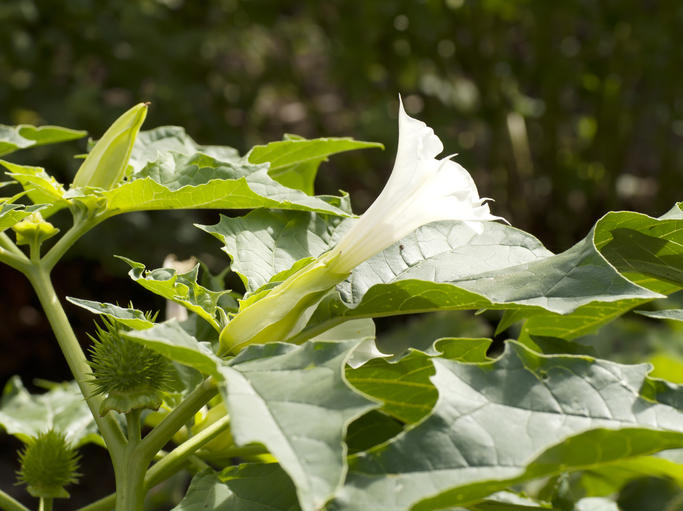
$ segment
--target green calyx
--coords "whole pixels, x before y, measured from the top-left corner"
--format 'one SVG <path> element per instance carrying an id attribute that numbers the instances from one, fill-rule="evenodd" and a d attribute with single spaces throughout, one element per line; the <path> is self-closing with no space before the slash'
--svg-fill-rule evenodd
<path id="1" fill-rule="evenodd" d="M 139 103 L 119 117 L 96 143 L 81 165 L 72 183 L 72 187 L 98 187 L 107 190 L 112 188 L 122 180 L 126 171 L 135 140 L 147 114 L 148 103 Z"/>
<path id="2" fill-rule="evenodd" d="M 254 301 L 247 299 L 241 303 L 240 310 L 222 331 L 220 335 L 220 355 L 230 353 L 235 354 L 248 345 L 280 341 L 284 341 L 302 330 L 317 306 L 322 300 L 337 284 L 345 279 L 348 275 L 338 273 L 330 269 L 335 259 L 326 254 L 305 266 L 276 286 L 263 297 Z"/>
<path id="3" fill-rule="evenodd" d="M 173 389 L 175 374 L 172 364 L 163 356 L 120 335 L 125 327 L 113 321 L 105 321 L 104 327 L 97 326 L 96 337 L 91 337 L 93 343 L 90 349 L 91 355 L 90 365 L 93 371 L 93 383 L 98 393 L 106 396 L 99 411 L 103 416 L 112 409 L 125 414 L 136 409 L 159 409 L 163 399 L 163 393 Z"/>
<path id="4" fill-rule="evenodd" d="M 40 212 L 35 212 L 11 227 L 16 232 L 16 241 L 17 245 L 34 245 L 39 246 L 46 240 L 56 235 L 60 231 L 49 222 L 44 220 Z"/>
<path id="5" fill-rule="evenodd" d="M 77 483 L 79 475 L 77 471 L 80 457 L 67 441 L 64 434 L 52 430 L 39 434 L 28 441 L 23 450 L 18 453 L 21 467 L 17 474 L 19 483 L 27 485 L 28 492 L 34 497 L 47 499 L 54 498 L 69 498 L 69 493 L 63 488 L 68 485 Z"/>

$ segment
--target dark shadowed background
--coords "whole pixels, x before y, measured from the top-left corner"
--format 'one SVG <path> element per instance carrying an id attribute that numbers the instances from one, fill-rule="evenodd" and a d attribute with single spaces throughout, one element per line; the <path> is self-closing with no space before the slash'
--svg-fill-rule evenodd
<path id="1" fill-rule="evenodd" d="M 145 128 L 167 124 L 182 125 L 199 143 L 230 145 L 243 151 L 291 132 L 307 137 L 346 136 L 385 143 L 386 151 L 370 150 L 338 156 L 321 168 L 317 183 L 319 193 L 351 192 L 355 211 L 362 212 L 379 192 L 391 168 L 397 139 L 397 95 L 401 93 L 408 113 L 427 122 L 474 177 L 482 196 L 495 198 L 494 213 L 537 236 L 553 251 L 563 251 L 584 236 L 600 216 L 609 210 L 628 209 L 659 216 L 683 198 L 683 94 L 683 2 L 636 0 L 535 0 L 286 1 L 82 0 L 1 0 L 0 13 L 0 124 L 56 124 L 89 131 L 96 139 L 116 117 L 138 101 L 152 102 Z M 227 261 L 214 239 L 191 226 L 193 222 L 216 223 L 218 212 L 137 213 L 111 220 L 78 243 L 53 274 L 59 294 L 124 303 L 132 299 L 138 308 L 159 309 L 163 304 L 129 284 L 126 265 L 112 258 L 114 252 L 158 268 L 169 251 L 181 257 L 196 255 L 217 272 Z M 18 372 L 29 386 L 33 377 L 62 380 L 69 376 L 33 294 L 21 275 L 1 266 L 0 384 Z M 42 164 L 63 182 L 69 183 L 79 163 L 72 155 L 86 151 L 85 140 L 16 153 L 10 160 Z M 2 435 L 0 481 L 13 481 L 17 443 Z M 92 326 L 92 316 L 67 305 L 80 337 Z M 101 480 L 83 485 L 90 495 L 103 495 L 111 485 L 103 462 Z"/>

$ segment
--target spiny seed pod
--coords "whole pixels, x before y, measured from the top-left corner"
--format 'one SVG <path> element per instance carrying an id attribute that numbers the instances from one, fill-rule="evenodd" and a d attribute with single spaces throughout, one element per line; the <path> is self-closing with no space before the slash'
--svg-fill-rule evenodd
<path id="1" fill-rule="evenodd" d="M 17 474 L 19 483 L 28 485 L 27 490 L 33 496 L 39 498 L 68 498 L 69 494 L 64 488 L 64 486 L 77 483 L 80 474 L 77 473 L 80 456 L 68 443 L 64 434 L 51 430 L 39 434 L 28 441 L 23 450 L 18 453 L 21 467 Z"/>
<path id="2" fill-rule="evenodd" d="M 93 383 L 97 393 L 106 396 L 99 411 L 103 416 L 112 409 L 126 414 L 133 409 L 158 409 L 162 402 L 162 393 L 173 389 L 175 374 L 172 364 L 163 356 L 139 344 L 124 338 L 121 334 L 125 331 L 125 327 L 111 320 L 105 320 L 103 327 L 97 325 L 96 337 L 91 337 L 93 343 L 90 349 L 91 357 L 90 365 L 93 371 Z"/>

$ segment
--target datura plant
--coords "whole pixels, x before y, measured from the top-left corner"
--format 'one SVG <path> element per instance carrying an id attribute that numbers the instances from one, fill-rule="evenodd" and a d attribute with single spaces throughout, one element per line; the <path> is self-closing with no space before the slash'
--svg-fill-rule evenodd
<path id="1" fill-rule="evenodd" d="M 26 445 L 17 455 L 17 477 L 29 494 L 0 489 L 0 510 L 27 510 L 34 497 L 43 511 L 58 507 L 79 482 L 79 448 L 90 442 L 108 449 L 116 490 L 80 510 L 144 510 L 147 491 L 163 481 L 190 481 L 184 496 L 172 504 L 174 511 L 207 510 L 400 511 L 404 510 L 631 509 L 649 495 L 641 481 L 658 481 L 656 501 L 674 510 L 683 484 L 683 414 L 680 370 L 683 270 L 683 202 L 658 217 L 625 211 L 606 213 L 577 244 L 556 255 L 534 237 L 493 214 L 468 172 L 451 157 L 439 157 L 445 147 L 429 126 L 407 115 L 399 101 L 397 156 L 385 189 L 360 218 L 351 211 L 349 196 L 314 195 L 314 180 L 320 164 L 336 153 L 382 146 L 348 138 L 306 139 L 292 135 L 241 154 L 229 147 L 199 145 L 178 126 L 141 130 L 149 106 L 142 102 L 123 114 L 91 147 L 71 183 L 61 183 L 44 168 L 13 162 L 13 151 L 84 137 L 85 132 L 53 126 L 0 126 L 0 162 L 7 171 L 0 208 L 0 261 L 25 275 L 35 291 L 75 381 L 49 384 L 43 393 L 29 394 L 18 375 L 7 382 L 0 405 L 0 425 Z M 216 224 L 196 226 L 218 239 L 227 256 L 220 277 L 210 275 L 200 263 L 147 269 L 154 261 L 138 262 L 119 255 L 133 281 L 175 306 L 166 316 L 110 303 L 114 297 L 59 297 L 50 276 L 75 242 L 111 217 L 129 212 L 199 208 L 225 210 Z M 664 338 L 649 364 L 628 365 L 609 359 L 591 344 L 636 308 Z M 75 332 L 63 307 L 64 299 L 100 317 L 91 332 Z M 376 338 L 374 318 L 409 314 L 381 333 Z M 241 289 L 224 289 L 230 271 Z M 87 357 L 77 338 L 91 341 Z M 483 312 L 468 319 L 465 310 Z"/>

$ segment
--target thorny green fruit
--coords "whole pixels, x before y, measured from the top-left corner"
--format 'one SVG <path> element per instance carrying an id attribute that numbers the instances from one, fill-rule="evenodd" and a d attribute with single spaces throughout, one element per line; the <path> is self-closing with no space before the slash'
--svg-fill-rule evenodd
<path id="1" fill-rule="evenodd" d="M 80 475 L 77 471 L 80 457 L 67 441 L 65 435 L 53 430 L 42 432 L 28 441 L 23 450 L 18 453 L 21 467 L 17 474 L 19 483 L 28 485 L 27 491 L 33 496 L 39 498 L 69 498 L 69 493 L 63 488 L 68 485 L 77 483 Z"/>
<path id="2" fill-rule="evenodd" d="M 175 379 L 174 369 L 171 363 L 163 356 L 122 336 L 125 327 L 114 321 L 105 320 L 103 326 L 97 325 L 96 337 L 91 337 L 93 343 L 90 349 L 91 357 L 90 365 L 93 371 L 93 382 L 97 393 L 106 396 L 99 411 L 102 416 L 111 410 L 127 413 L 135 409 L 158 409 L 162 402 L 163 392 L 172 390 Z"/>

